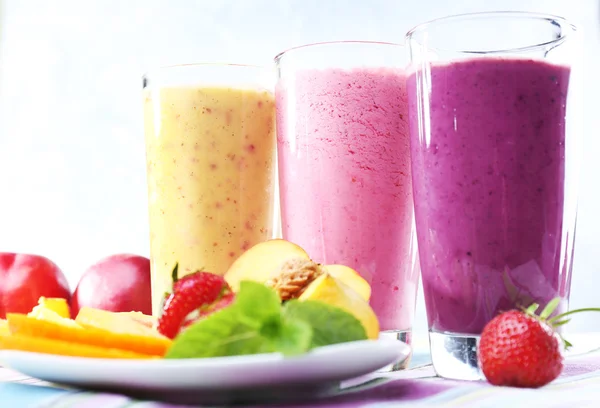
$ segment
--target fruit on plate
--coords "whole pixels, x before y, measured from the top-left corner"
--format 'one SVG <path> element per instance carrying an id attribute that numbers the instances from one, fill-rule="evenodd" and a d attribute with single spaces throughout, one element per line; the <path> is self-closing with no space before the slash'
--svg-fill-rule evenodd
<path id="1" fill-rule="evenodd" d="M 241 281 L 250 280 L 265 284 L 275 289 L 283 302 L 293 299 L 306 300 L 318 300 L 340 308 L 354 315 L 363 325 L 367 333 L 368 338 L 375 339 L 379 337 L 379 322 L 368 302 L 371 294 L 371 289 L 367 281 L 351 268 L 343 265 L 320 265 L 311 260 L 309 256 L 302 248 L 295 244 L 281 239 L 276 239 L 257 244 L 241 255 L 234 263 L 224 276 L 234 291 L 239 287 Z"/>
<path id="2" fill-rule="evenodd" d="M 0 336 L 5 335 L 9 335 L 10 333 L 7 320 L 3 319 L 0 319 Z"/>
<path id="3" fill-rule="evenodd" d="M 279 277 L 283 271 L 288 270 L 305 261 L 312 261 L 306 251 L 294 243 L 281 239 L 274 239 L 257 244 L 245 252 L 233 263 L 224 276 L 234 292 L 238 291 L 240 282 L 244 280 L 251 280 L 261 283 L 265 283 Z M 341 265 L 318 265 L 318 267 L 325 270 L 334 277 L 341 280 L 368 301 L 371 293 L 371 289 L 367 281 L 351 268 Z"/>
<path id="4" fill-rule="evenodd" d="M 149 328 L 153 328 L 156 327 L 158 320 L 156 317 L 144 314 L 140 312 L 118 312 L 117 315 L 122 315 L 127 316 L 133 320 Z M 79 315 L 81 314 L 81 309 Z"/>
<path id="5" fill-rule="evenodd" d="M 55 298 L 64 298 L 68 303 L 71 297 L 69 285 L 63 273 L 57 265 L 48 258 L 37 255 L 9 253 L 0 253 L 0 318 L 5 318 L 7 313 L 28 313 L 37 304 L 40 297 Z"/>
<path id="6" fill-rule="evenodd" d="M 318 301 L 302 301 L 294 299 L 282 304 L 281 299 L 274 289 L 253 281 L 242 281 L 234 301 L 227 307 L 216 312 L 204 319 L 200 319 L 176 337 L 164 358 L 168 359 L 217 357 L 277 352 L 290 356 L 301 354 L 318 347 L 346 342 L 366 340 L 367 336 L 361 322 L 351 314 L 337 307 Z"/>
<path id="7" fill-rule="evenodd" d="M 224 276 L 233 291 L 235 292 L 239 291 L 241 281 L 248 280 L 264 283 L 270 279 L 278 275 L 283 264 L 290 260 L 299 259 L 310 260 L 309 256 L 302 248 L 295 244 L 282 239 L 273 239 L 253 246 L 236 259 L 227 271 Z"/>
<path id="8" fill-rule="evenodd" d="M 367 281 L 363 278 L 353 269 L 344 265 L 335 264 L 331 265 L 326 265 L 322 266 L 331 276 L 343 282 L 356 292 L 367 302 L 370 300 L 371 292 L 371 288 Z"/>
<path id="9" fill-rule="evenodd" d="M 130 254 L 117 254 L 102 259 L 87 269 L 81 277 L 73 295 L 72 304 L 72 316 L 76 316 L 82 307 L 90 307 L 115 312 L 130 312 L 135 311 L 148 315 L 152 315 L 151 304 L 151 289 L 150 262 L 148 258 Z"/>
<path id="10" fill-rule="evenodd" d="M 367 302 L 356 292 L 342 281 L 327 273 L 323 273 L 313 281 L 303 292 L 297 300 L 304 301 L 311 300 L 320 301 L 338 307 L 355 316 L 362 324 L 369 339 L 377 339 L 379 335 L 379 322 L 374 312 Z"/>
<path id="11" fill-rule="evenodd" d="M 36 336 L 16 334 L 17 335 L 4 335 L 0 332 L 0 349 L 16 350 L 68 356 L 98 358 L 129 359 L 155 359 L 159 356 L 141 354 L 126 350 L 101 347 L 78 343 Z"/>
<path id="12" fill-rule="evenodd" d="M 50 298 L 40 297 L 38 303 L 28 315 L 31 316 L 37 317 L 44 314 L 47 309 L 57 314 L 63 318 L 70 318 L 70 311 L 69 306 L 66 300 L 61 298 Z"/>
<path id="13" fill-rule="evenodd" d="M 72 344 L 79 352 L 90 353 L 81 356 L 111 355 L 116 358 L 122 355 L 126 355 L 130 358 L 151 358 L 162 357 L 170 345 L 171 341 L 127 314 L 107 312 L 99 309 L 83 308 L 75 320 L 59 316 L 56 312 L 49 309 L 40 308 L 31 315 L 19 314 L 7 314 L 7 320 L 11 339 L 3 339 L 3 347 L 21 349 L 18 340 L 23 340 L 23 347 L 27 347 L 27 351 L 35 351 L 59 354 L 64 354 L 68 344 Z M 32 342 L 31 338 L 38 340 L 50 340 L 47 342 Z M 31 350 L 31 347 L 41 346 L 41 350 Z M 57 346 L 56 350 L 52 350 L 51 346 Z M 94 348 L 79 347 L 75 346 L 89 346 Z M 109 352 L 105 350 L 114 350 Z"/>
<path id="14" fill-rule="evenodd" d="M 181 330 L 195 321 L 229 305 L 234 297 L 229 286 L 222 276 L 203 271 L 197 271 L 177 280 L 177 266 L 173 273 L 173 292 L 168 296 L 161 315 L 158 321 L 158 332 L 171 339 L 175 338 Z"/>
<path id="15" fill-rule="evenodd" d="M 563 368 L 563 350 L 571 346 L 569 342 L 563 339 L 555 329 L 571 320 L 566 316 L 585 311 L 600 311 L 598 308 L 590 308 L 574 310 L 550 317 L 560 302 L 561 298 L 556 298 L 549 302 L 539 315 L 535 313 L 540 305 L 534 304 L 525 310 L 513 310 L 502 313 L 493 318 L 483 329 L 478 348 L 478 355 L 482 371 L 489 382 L 494 385 L 527 388 L 537 388 L 548 384 L 559 376 Z"/>

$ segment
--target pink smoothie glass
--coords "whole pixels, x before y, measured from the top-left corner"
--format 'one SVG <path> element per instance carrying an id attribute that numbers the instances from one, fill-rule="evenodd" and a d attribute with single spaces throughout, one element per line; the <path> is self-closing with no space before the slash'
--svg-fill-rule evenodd
<path id="1" fill-rule="evenodd" d="M 316 262 L 327 264 L 344 264 L 358 271 L 369 283 L 372 289 L 370 303 L 378 317 L 382 334 L 410 343 L 419 273 L 414 227 L 405 67 L 407 61 L 405 48 L 398 44 L 350 41 L 306 45 L 283 52 L 275 58 L 278 74 L 276 89 L 276 112 L 278 139 L 278 158 L 283 238 L 302 246 Z M 406 363 L 388 368 L 401 369 Z"/>
<path id="2" fill-rule="evenodd" d="M 477 359 L 477 343 L 484 326 L 500 312 L 537 303 L 543 306 L 556 296 L 561 298 L 560 310 L 568 309 L 577 209 L 577 179 L 581 125 L 579 99 L 580 39 L 575 27 L 560 17 L 518 12 L 496 12 L 447 17 L 417 26 L 406 35 L 411 61 L 407 81 L 415 214 L 424 292 L 430 335 L 431 356 L 436 372 L 443 377 L 468 380 L 482 378 Z"/>

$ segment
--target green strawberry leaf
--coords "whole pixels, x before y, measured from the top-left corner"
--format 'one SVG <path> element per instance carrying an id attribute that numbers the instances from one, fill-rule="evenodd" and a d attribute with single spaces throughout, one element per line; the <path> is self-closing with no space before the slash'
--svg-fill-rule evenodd
<path id="1" fill-rule="evenodd" d="M 294 320 L 302 320 L 312 327 L 312 337 L 311 348 L 346 342 L 362 340 L 366 340 L 367 336 L 364 328 L 360 321 L 352 315 L 341 309 L 318 301 L 306 301 L 290 300 L 283 306 L 283 314 L 285 318 L 290 318 Z"/>
<path id="2" fill-rule="evenodd" d="M 177 337 L 173 342 L 164 358 L 170 359 L 215 357 L 275 352 L 273 345 L 266 337 L 260 335 L 256 328 L 241 321 L 239 310 L 233 307 L 224 309 L 213 314 L 206 318 L 195 323 Z"/>
<path id="3" fill-rule="evenodd" d="M 539 307 L 539 304 L 535 303 L 533 303 L 525 310 L 526 314 L 532 315 L 535 314 L 535 313 Z"/>
<path id="4" fill-rule="evenodd" d="M 555 297 L 547 304 L 540 314 L 540 318 L 544 320 L 548 318 L 555 310 L 559 304 L 561 300 L 561 298 L 559 297 Z"/>

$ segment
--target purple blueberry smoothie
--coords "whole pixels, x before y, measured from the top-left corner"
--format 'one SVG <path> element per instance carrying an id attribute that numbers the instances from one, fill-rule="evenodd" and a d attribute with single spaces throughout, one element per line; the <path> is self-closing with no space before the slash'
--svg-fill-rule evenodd
<path id="1" fill-rule="evenodd" d="M 537 302 L 543 305 L 558 295 L 568 300 L 572 254 L 564 254 L 573 238 L 563 236 L 563 218 L 565 175 L 565 129 L 566 99 L 571 69 L 537 60 L 493 58 L 488 57 L 431 65 L 429 101 L 425 96 L 425 108 L 419 105 L 415 73 L 408 78 L 409 109 L 413 181 L 417 230 L 425 298 L 430 329 L 435 332 L 479 334 L 487 322 L 500 311 Z"/>

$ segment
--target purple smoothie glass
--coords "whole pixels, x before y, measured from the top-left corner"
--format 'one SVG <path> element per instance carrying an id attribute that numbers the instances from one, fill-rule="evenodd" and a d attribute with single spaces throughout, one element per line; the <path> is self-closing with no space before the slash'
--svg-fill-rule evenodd
<path id="1" fill-rule="evenodd" d="M 562 299 L 559 311 L 568 308 L 576 222 L 579 139 L 581 132 L 579 70 L 581 40 L 576 28 L 561 17 L 519 12 L 493 12 L 452 16 L 419 25 L 408 33 L 406 38 L 411 61 L 407 84 L 411 141 L 411 158 L 417 235 L 429 329 L 432 360 L 436 371 L 442 377 L 468 380 L 482 378 L 477 356 L 477 343 L 484 326 L 500 312 L 537 303 L 544 305 L 556 296 Z"/>

